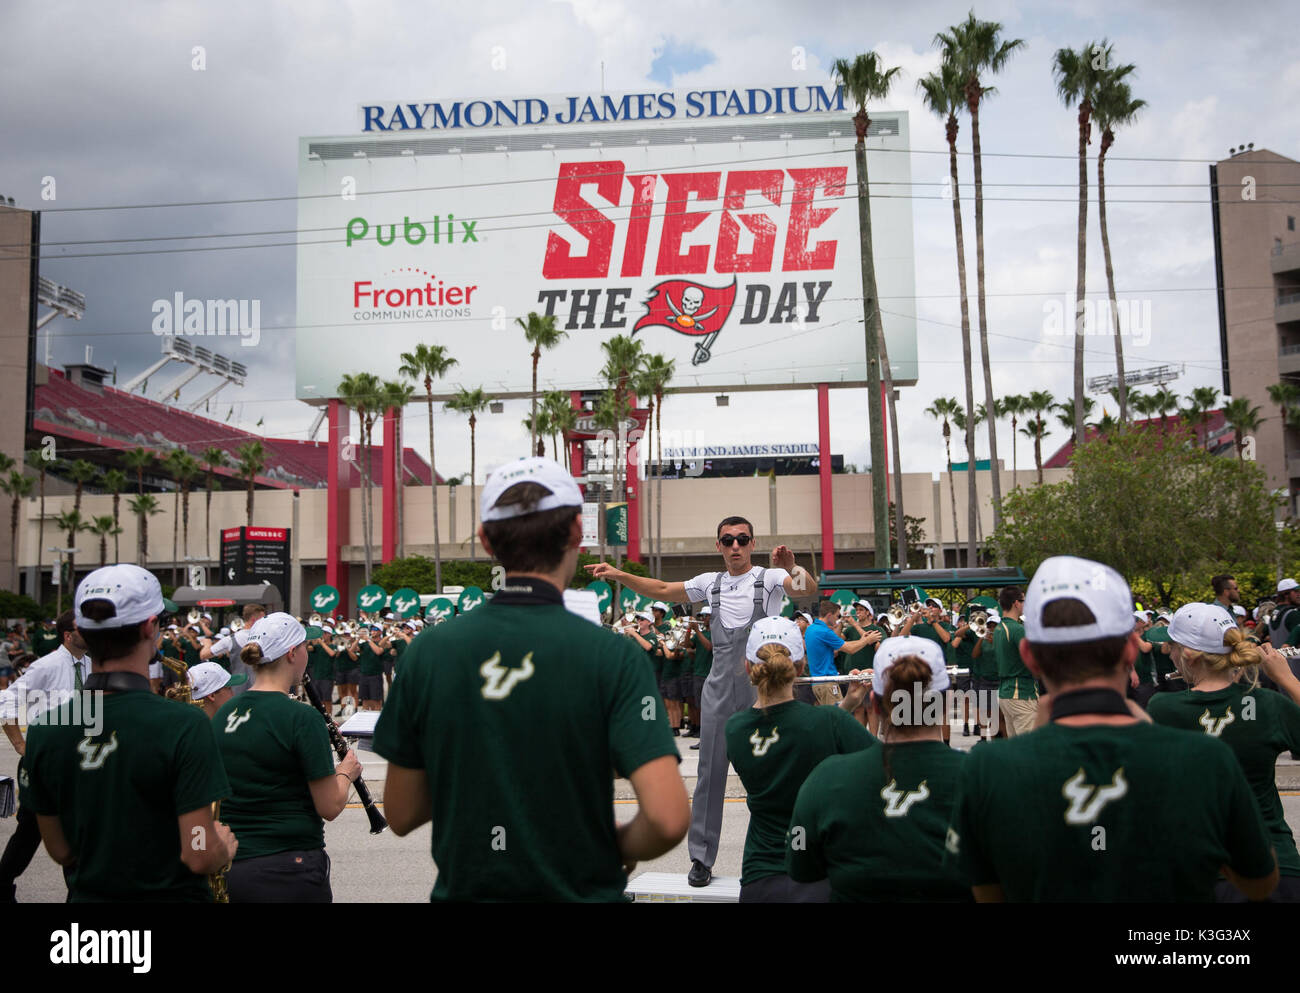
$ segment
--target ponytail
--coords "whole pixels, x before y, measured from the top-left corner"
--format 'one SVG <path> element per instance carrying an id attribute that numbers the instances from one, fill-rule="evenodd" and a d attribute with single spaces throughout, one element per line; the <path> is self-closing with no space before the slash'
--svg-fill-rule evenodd
<path id="1" fill-rule="evenodd" d="M 913 727 L 913 716 L 924 720 L 925 705 L 931 694 L 930 687 L 933 675 L 930 665 L 918 656 L 913 655 L 900 658 L 887 670 L 884 696 L 880 703 L 884 719 L 890 728 Z M 885 779 L 892 778 L 890 764 L 894 735 L 886 734 L 884 742 L 882 756 Z"/>
<path id="2" fill-rule="evenodd" d="M 770 697 L 778 693 L 793 683 L 795 676 L 795 667 L 791 656 L 787 648 L 778 642 L 771 642 L 759 648 L 757 654 L 758 661 L 751 663 L 749 675 L 750 681 L 757 689 L 760 695 Z"/>

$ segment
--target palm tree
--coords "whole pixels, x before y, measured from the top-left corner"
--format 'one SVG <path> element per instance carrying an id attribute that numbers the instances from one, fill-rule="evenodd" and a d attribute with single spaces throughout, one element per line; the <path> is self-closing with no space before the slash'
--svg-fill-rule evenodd
<path id="1" fill-rule="evenodd" d="M 122 470 L 114 468 L 104 473 L 103 485 L 112 495 L 112 517 L 117 531 L 110 532 L 114 538 L 114 562 L 121 562 L 118 537 L 122 532 L 120 526 L 120 498 L 128 483 L 127 475 Z"/>
<path id="2" fill-rule="evenodd" d="M 1075 432 L 1075 408 L 1070 404 L 1063 402 L 1055 405 L 1058 423 L 1071 432 L 1070 441 L 1071 445 L 1082 444 L 1087 441 L 1087 428 L 1092 426 L 1087 420 L 1092 414 L 1095 407 L 1095 401 L 1090 397 L 1085 396 L 1082 404 L 1085 416 L 1083 440 Z"/>
<path id="3" fill-rule="evenodd" d="M 935 398 L 932 405 L 924 411 L 925 414 L 941 421 L 947 461 L 947 471 L 950 487 L 950 500 L 952 508 L 953 526 L 954 566 L 959 562 L 959 534 L 950 444 L 951 436 L 950 421 L 961 408 L 956 398 Z M 968 564 L 974 560 L 968 555 Z"/>
<path id="4" fill-rule="evenodd" d="M 552 433 L 549 411 L 543 406 L 533 414 L 523 417 L 521 424 L 529 433 L 531 438 L 536 438 L 536 446 L 529 451 L 530 456 L 545 457 L 545 438 Z"/>
<path id="5" fill-rule="evenodd" d="M 1152 396 L 1152 402 L 1155 410 L 1161 417 L 1161 434 L 1165 432 L 1167 425 L 1167 414 L 1179 412 L 1180 408 L 1178 396 L 1166 386 L 1162 384 Z"/>
<path id="6" fill-rule="evenodd" d="M 337 390 L 344 404 L 357 412 L 361 431 L 361 465 L 363 545 L 364 552 L 365 582 L 369 585 L 373 562 L 372 548 L 373 508 L 371 499 L 370 466 L 370 442 L 375 419 L 380 410 L 381 396 L 380 381 L 374 373 L 345 374 Z"/>
<path id="7" fill-rule="evenodd" d="M 214 489 L 216 472 L 220 468 L 226 467 L 229 463 L 226 451 L 219 447 L 213 446 L 205 449 L 202 456 L 201 462 L 205 469 L 205 486 L 206 490 L 205 505 L 205 558 L 211 561 L 210 542 L 211 533 L 210 524 L 210 511 L 212 495 Z"/>
<path id="8" fill-rule="evenodd" d="M 881 392 L 883 359 L 880 353 L 884 335 L 877 288 L 872 239 L 869 181 L 865 141 L 870 122 L 866 107 L 868 101 L 886 98 L 900 67 L 885 68 L 874 51 L 857 55 L 853 60 L 839 59 L 833 63 L 832 75 L 858 109 L 853 119 L 856 138 L 855 146 L 861 255 L 865 348 L 867 370 L 873 498 L 873 525 L 876 568 L 888 568 L 890 564 L 889 530 L 886 524 L 889 512 L 885 480 L 886 456 Z"/>
<path id="9" fill-rule="evenodd" d="M 266 463 L 266 453 L 261 441 L 254 440 L 245 443 L 238 448 L 235 455 L 237 474 L 247 481 L 246 514 L 248 527 L 252 525 L 254 501 L 255 481 L 256 476 L 261 473 Z"/>
<path id="10" fill-rule="evenodd" d="M 1244 452 L 1247 436 L 1258 430 L 1266 418 L 1262 420 L 1259 416 L 1260 406 L 1251 406 L 1248 398 L 1238 397 L 1225 404 L 1223 410 L 1226 423 L 1234 430 L 1239 461 L 1244 461 Z"/>
<path id="11" fill-rule="evenodd" d="M 616 454 L 611 463 L 614 483 L 611 493 L 616 494 L 620 491 L 619 477 L 621 458 L 618 454 L 623 438 L 623 427 L 632 410 L 630 401 L 616 390 L 612 389 L 604 392 L 594 406 L 592 413 L 592 419 L 599 432 L 602 463 L 606 462 L 604 450 L 606 440 L 611 441 Z M 600 501 L 600 513 L 603 521 L 606 502 L 602 494 Z M 611 502 L 621 502 L 616 495 Z M 604 556 L 604 542 L 602 542 L 602 559 Z"/>
<path id="12" fill-rule="evenodd" d="M 462 386 L 455 396 L 445 403 L 447 409 L 467 416 L 471 435 L 471 502 L 470 557 L 473 562 L 476 558 L 477 525 L 476 466 L 476 431 L 477 415 L 487 408 L 492 399 L 480 387 L 470 390 Z"/>
<path id="13" fill-rule="evenodd" d="M 173 478 L 176 484 L 173 493 L 173 537 L 172 582 L 173 587 L 178 586 L 178 552 L 180 521 L 180 501 L 181 497 L 179 481 L 176 477 L 181 460 L 189 454 L 182 448 L 173 448 L 161 460 L 162 466 Z"/>
<path id="14" fill-rule="evenodd" d="M 1029 429 L 1023 432 L 1034 440 L 1035 463 L 1037 472 L 1037 484 L 1041 486 L 1043 481 L 1042 468 L 1041 442 L 1047 431 L 1047 427 L 1044 415 L 1055 407 L 1055 399 L 1049 391 L 1033 391 L 1026 398 L 1026 412 L 1034 415 Z"/>
<path id="15" fill-rule="evenodd" d="M 531 416 L 535 425 L 537 419 L 538 377 L 538 367 L 542 351 L 554 348 L 567 336 L 567 332 L 556 328 L 555 317 L 551 315 L 543 316 L 531 311 L 525 320 L 516 317 L 516 324 L 524 331 L 526 340 L 534 346 L 531 354 L 532 368 Z M 535 429 L 530 439 L 530 455 L 536 447 L 537 438 Z"/>
<path id="16" fill-rule="evenodd" d="M 1103 415 L 1096 425 L 1099 437 L 1103 439 L 1106 439 L 1120 428 L 1122 424 L 1117 418 L 1111 415 L 1109 411 L 1103 408 Z"/>
<path id="17" fill-rule="evenodd" d="M 937 71 L 921 79 L 918 84 L 927 107 L 945 119 L 946 133 L 949 150 L 949 168 L 952 193 L 961 319 L 961 332 L 968 435 L 965 442 L 968 450 L 974 448 L 974 402 L 969 307 L 957 160 L 958 111 L 965 103 L 964 84 L 955 66 L 945 61 Z M 967 552 L 968 564 L 974 561 L 974 537 L 978 505 L 976 476 L 972 473 L 967 475 L 968 497 L 968 533 L 971 537 Z M 954 541 L 957 529 L 954 522 Z M 948 429 L 945 419 L 945 437 Z"/>
<path id="18" fill-rule="evenodd" d="M 624 475 L 626 460 L 626 438 L 623 425 L 631 410 L 630 400 L 636 396 L 629 397 L 630 386 L 632 379 L 645 360 L 642 344 L 626 336 L 618 335 L 601 344 L 607 359 L 601 371 L 601 375 L 609 385 L 614 395 L 614 403 L 627 411 L 617 422 L 607 428 L 614 432 L 615 456 L 613 474 L 614 493 L 613 502 L 623 502 L 626 498 L 626 482 Z"/>
<path id="19" fill-rule="evenodd" d="M 128 500 L 129 509 L 139 517 L 138 549 L 138 564 L 147 567 L 148 553 L 148 518 L 161 512 L 157 498 L 151 494 L 142 494 Z M 261 444 L 254 442 L 250 444 Z"/>
<path id="20" fill-rule="evenodd" d="M 943 60 L 954 68 L 956 77 L 963 86 L 967 109 L 970 115 L 975 194 L 977 304 L 986 408 L 993 413 L 995 404 L 988 342 L 988 323 L 985 300 L 985 281 L 981 144 L 980 140 L 979 111 L 981 101 L 995 93 L 995 87 L 984 86 L 981 80 L 1002 70 L 1015 52 L 1025 46 L 1022 39 L 1001 40 L 1002 25 L 998 22 L 977 20 L 972 10 L 966 21 L 936 35 L 935 42 L 941 49 Z M 1001 491 L 996 438 L 996 417 L 988 417 L 994 526 L 1001 527 Z"/>
<path id="21" fill-rule="evenodd" d="M 1084 313 L 1086 265 L 1087 192 L 1088 184 L 1086 161 L 1087 146 L 1090 142 L 1091 116 L 1097 93 L 1108 70 L 1111 47 L 1104 39 L 1100 44 L 1089 44 L 1079 51 L 1063 48 L 1056 52 L 1053 61 L 1053 69 L 1058 95 L 1068 108 L 1078 104 L 1078 170 L 1079 196 L 1078 200 L 1074 374 L 1073 429 L 1076 437 L 1085 437 L 1084 384 Z"/>
<path id="22" fill-rule="evenodd" d="M 1212 387 L 1195 387 L 1188 399 L 1188 404 L 1183 410 L 1183 414 L 1187 420 L 1195 426 L 1203 447 L 1208 448 L 1208 433 L 1206 429 L 1210 414 L 1218 405 L 1219 399 L 1219 390 Z"/>
<path id="23" fill-rule="evenodd" d="M 29 496 L 35 483 L 33 479 L 24 475 L 21 469 L 11 469 L 7 479 L 0 480 L 0 490 L 11 497 L 11 547 L 13 551 L 13 565 L 12 590 L 17 593 L 19 586 L 19 579 L 17 531 L 19 520 L 19 512 L 22 499 Z"/>
<path id="24" fill-rule="evenodd" d="M 189 504 L 190 492 L 192 481 L 204 471 L 199 460 L 185 450 L 179 450 L 182 454 L 173 461 L 172 471 L 180 486 L 181 502 L 182 552 L 183 559 L 189 560 L 188 548 Z"/>
<path id="25" fill-rule="evenodd" d="M 1017 446 L 1018 422 L 1020 415 L 1029 413 L 1028 399 L 1025 395 L 1013 394 L 1003 398 L 1000 403 L 999 417 L 1009 417 L 1011 421 L 1013 449 L 1013 488 L 1018 487 L 1018 473 Z"/>
<path id="26" fill-rule="evenodd" d="M 38 470 L 39 500 L 38 531 L 36 577 L 33 594 L 38 603 L 42 600 L 42 589 L 43 535 L 45 515 L 45 487 L 46 473 L 49 467 L 49 463 L 45 456 L 45 451 L 41 449 L 34 449 L 26 452 L 26 461 Z"/>
<path id="27" fill-rule="evenodd" d="M 397 461 L 396 468 L 397 474 L 395 500 L 397 539 L 397 555 L 404 558 L 404 493 L 405 479 L 403 425 L 405 407 L 411 402 L 415 389 L 412 384 L 399 381 L 385 381 L 382 385 L 382 403 L 385 410 L 395 410 L 396 446 Z"/>
<path id="28" fill-rule="evenodd" d="M 149 465 L 155 457 L 153 452 L 143 447 L 138 447 L 122 453 L 122 463 L 126 468 L 135 470 L 138 484 L 138 494 L 143 494 L 143 472 L 145 467 Z"/>
<path id="29" fill-rule="evenodd" d="M 418 382 L 422 380 L 426 391 L 429 435 L 429 459 L 431 471 L 434 557 L 435 563 L 435 590 L 441 593 L 441 559 L 437 493 L 438 479 L 435 460 L 433 406 L 433 382 L 435 378 L 442 378 L 458 361 L 448 356 L 445 346 L 431 345 L 418 344 L 413 352 L 402 352 L 399 373 Z"/>
<path id="30" fill-rule="evenodd" d="M 1127 403 L 1122 338 L 1107 224 L 1104 171 L 1105 156 L 1115 140 L 1115 128 L 1130 124 L 1147 102 L 1133 99 L 1128 85 L 1123 80 L 1135 70 L 1135 66 L 1129 65 L 1107 70 L 1096 93 L 1093 113 L 1102 136 L 1097 161 L 1098 196 L 1098 213 L 1115 342 L 1118 382 L 1119 417 L 1121 422 L 1127 421 Z"/>
<path id="31" fill-rule="evenodd" d="M 74 510 L 80 511 L 84 485 L 94 479 L 99 474 L 99 469 L 91 462 L 79 459 L 70 464 L 67 471 L 69 476 L 75 483 Z"/>
<path id="32" fill-rule="evenodd" d="M 69 511 L 65 511 L 56 516 L 54 524 L 57 530 L 67 534 L 67 547 L 70 552 L 68 556 L 68 573 L 70 582 L 75 588 L 75 566 L 76 534 L 88 530 L 88 523 L 82 517 L 79 510 L 74 509 Z"/>
<path id="33" fill-rule="evenodd" d="M 100 568 L 104 568 L 107 563 L 107 537 L 113 536 L 116 542 L 116 537 L 124 531 L 117 523 L 113 515 L 100 515 L 93 518 L 91 523 L 87 530 L 99 537 L 100 549 Z"/>
<path id="34" fill-rule="evenodd" d="M 958 409 L 953 415 L 953 420 L 958 429 L 968 436 L 973 438 L 975 428 L 986 419 L 985 405 L 981 403 L 976 406 L 974 419 L 968 418 L 964 410 Z M 974 565 L 978 563 L 978 543 L 982 541 L 982 522 L 981 515 L 975 514 L 976 526 L 974 540 L 975 554 L 968 553 L 968 565 Z M 973 476 L 977 471 L 977 456 L 974 448 L 967 448 L 967 472 Z M 968 534 L 968 546 L 973 541 Z"/>
<path id="35" fill-rule="evenodd" d="M 543 409 L 546 415 L 552 438 L 554 459 L 559 463 L 558 444 L 558 437 L 566 437 L 576 428 L 577 412 L 573 409 L 569 396 L 562 391 L 549 391 L 543 397 Z M 571 468 L 570 463 L 569 446 L 566 440 L 564 464 L 567 468 Z"/>
<path id="36" fill-rule="evenodd" d="M 650 411 L 651 418 L 655 420 L 656 451 L 655 494 L 656 518 L 654 543 L 652 547 L 652 575 L 659 575 L 662 570 L 662 414 L 663 400 L 666 386 L 671 380 L 675 370 L 675 360 L 668 360 L 662 354 L 654 354 L 646 357 L 638 376 L 635 390 L 638 395 L 653 397 L 653 406 Z"/>

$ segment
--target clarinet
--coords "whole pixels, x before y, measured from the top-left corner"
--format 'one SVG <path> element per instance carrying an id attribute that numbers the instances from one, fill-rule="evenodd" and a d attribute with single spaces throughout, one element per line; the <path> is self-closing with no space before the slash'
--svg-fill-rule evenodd
<path id="1" fill-rule="evenodd" d="M 302 684 L 309 701 L 320 713 L 324 719 L 334 749 L 341 760 L 345 757 L 349 749 L 339 730 L 337 725 L 328 712 L 312 682 L 309 674 L 304 673 Z M 388 826 L 386 820 L 375 804 L 361 776 L 359 776 L 353 784 L 370 821 L 370 834 L 379 834 Z"/>

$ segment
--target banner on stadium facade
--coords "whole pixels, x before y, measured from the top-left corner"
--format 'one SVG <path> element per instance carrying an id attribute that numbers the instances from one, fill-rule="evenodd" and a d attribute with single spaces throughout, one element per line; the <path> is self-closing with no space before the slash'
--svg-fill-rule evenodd
<path id="1" fill-rule="evenodd" d="M 831 87 L 792 88 L 829 91 L 829 98 L 800 99 L 798 112 L 757 113 L 782 87 L 730 91 L 713 112 L 693 114 L 685 93 L 675 113 L 644 113 L 635 98 L 604 107 L 605 96 L 561 102 L 511 118 L 501 100 L 366 106 L 369 130 L 360 135 L 299 139 L 296 396 L 307 401 L 331 398 L 359 360 L 381 378 L 396 378 L 401 353 L 420 343 L 445 345 L 458 363 L 448 394 L 458 382 L 479 383 L 497 398 L 521 397 L 532 391 L 530 349 L 514 319 L 550 314 L 567 336 L 539 363 L 539 390 L 586 389 L 601 381 L 602 344 L 621 334 L 678 363 L 672 390 L 707 392 L 741 384 L 768 388 L 865 385 L 866 372 L 852 111 Z M 917 379 L 914 248 L 910 190 L 909 124 L 906 112 L 876 110 L 869 133 L 874 259 L 894 382 L 907 385 Z"/>
<path id="2" fill-rule="evenodd" d="M 605 515 L 605 531 L 607 544 L 618 546 L 625 546 L 628 542 L 628 507 L 626 503 L 606 504 Z"/>

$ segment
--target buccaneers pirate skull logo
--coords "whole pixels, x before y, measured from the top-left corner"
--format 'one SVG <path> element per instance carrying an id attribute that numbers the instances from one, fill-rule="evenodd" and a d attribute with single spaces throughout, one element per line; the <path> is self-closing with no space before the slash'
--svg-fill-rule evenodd
<path id="1" fill-rule="evenodd" d="M 730 286 L 718 288 L 705 286 L 685 280 L 669 280 L 657 284 L 644 304 L 648 312 L 633 326 L 633 333 L 646 326 L 665 326 L 679 333 L 701 338 L 696 342 L 691 364 L 698 365 L 711 358 L 711 348 L 733 307 L 737 288 L 734 280 Z"/>

